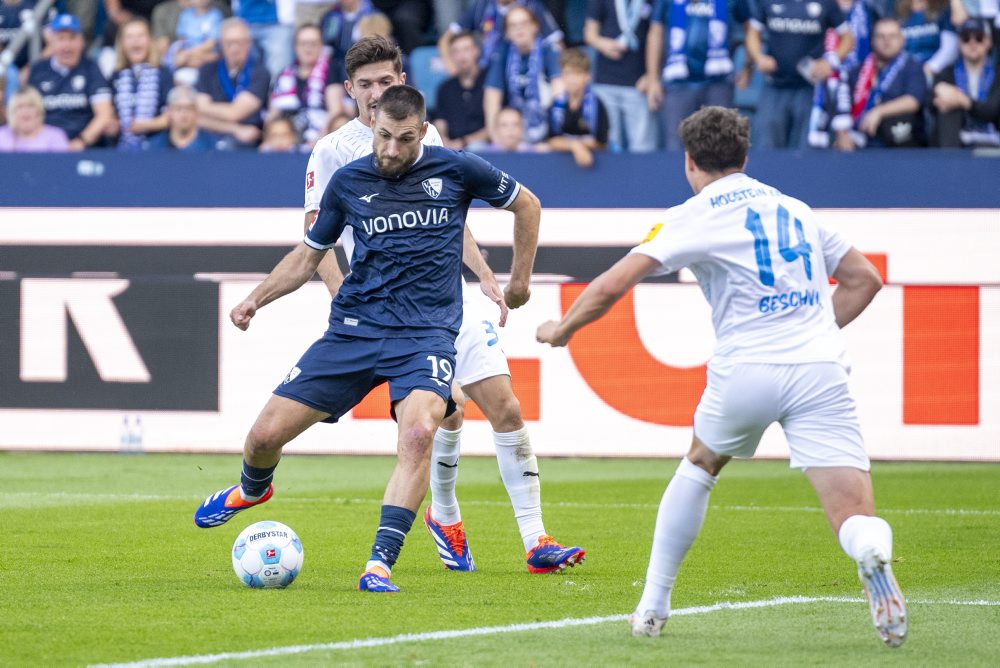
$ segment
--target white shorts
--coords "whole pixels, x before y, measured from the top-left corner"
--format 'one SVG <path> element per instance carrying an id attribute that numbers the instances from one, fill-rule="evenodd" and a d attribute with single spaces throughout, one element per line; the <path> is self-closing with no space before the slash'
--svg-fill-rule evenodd
<path id="1" fill-rule="evenodd" d="M 738 457 L 753 457 L 765 428 L 774 422 L 781 424 L 789 446 L 791 467 L 797 468 L 846 466 L 867 471 L 871 466 L 863 444 L 853 398 L 849 390 L 847 370 L 840 364 L 832 362 L 797 364 L 723 363 L 709 364 L 707 385 L 695 413 L 694 433 L 706 446 L 719 455 Z"/>
<path id="2" fill-rule="evenodd" d="M 463 322 L 455 344 L 457 352 L 456 361 L 456 379 L 460 386 L 464 386 L 498 375 L 510 375 L 509 365 L 501 347 L 499 328 L 496 324 L 499 314 L 499 308 L 491 303 L 481 292 L 478 287 L 464 285 L 463 290 Z"/>

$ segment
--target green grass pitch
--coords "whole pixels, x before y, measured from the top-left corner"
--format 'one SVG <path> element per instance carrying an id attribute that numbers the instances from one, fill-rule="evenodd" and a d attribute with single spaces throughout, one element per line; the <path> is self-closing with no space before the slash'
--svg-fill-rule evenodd
<path id="1" fill-rule="evenodd" d="M 540 463 L 546 528 L 562 542 L 580 544 L 588 550 L 586 563 L 562 575 L 529 575 L 513 517 L 493 459 L 463 459 L 458 494 L 479 573 L 445 572 L 419 519 L 392 576 L 403 591 L 395 595 L 362 594 L 355 589 L 375 529 L 382 490 L 393 465 L 392 458 L 286 457 L 277 471 L 275 499 L 218 528 L 203 531 L 192 524 L 193 509 L 208 494 L 237 480 L 239 456 L 0 453 L 4 482 L 0 490 L 0 666 L 86 665 L 146 661 L 143 665 L 189 665 L 181 662 L 147 660 L 193 657 L 210 665 L 860 665 L 999 665 L 1000 654 L 1000 466 L 991 464 L 875 464 L 874 475 L 878 508 L 895 529 L 895 573 L 910 602 L 910 637 L 898 651 L 883 647 L 871 625 L 852 564 L 840 550 L 803 475 L 781 462 L 733 462 L 715 489 L 704 528 L 681 572 L 673 597 L 674 615 L 661 638 L 631 638 L 623 618 L 639 600 L 657 505 L 677 460 L 545 460 Z M 231 570 L 229 550 L 241 528 L 264 518 L 284 522 L 297 531 L 305 547 L 305 568 L 287 590 L 254 591 L 242 587 Z M 703 607 L 728 602 L 736 607 Z"/>

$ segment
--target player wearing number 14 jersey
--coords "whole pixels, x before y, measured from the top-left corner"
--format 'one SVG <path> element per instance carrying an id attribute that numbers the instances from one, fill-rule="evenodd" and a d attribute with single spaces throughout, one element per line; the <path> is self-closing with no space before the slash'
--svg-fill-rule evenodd
<path id="1" fill-rule="evenodd" d="M 537 331 L 538 341 L 565 346 L 575 331 L 602 315 L 644 276 L 690 267 L 710 305 L 717 341 L 706 388 L 695 414 L 693 443 L 663 495 L 657 517 L 644 591 L 630 622 L 634 636 L 658 636 L 669 616 L 671 592 L 681 563 L 701 528 L 711 491 L 723 466 L 733 457 L 752 457 L 765 429 L 776 421 L 782 426 L 791 452 L 791 466 L 804 469 L 845 552 L 856 562 L 875 626 L 884 643 L 896 648 L 907 634 L 906 604 L 891 570 L 892 534 L 889 524 L 875 516 L 869 466 L 848 384 L 844 345 L 839 330 L 859 315 L 881 287 L 881 278 L 868 260 L 834 232 L 821 226 L 808 206 L 744 174 L 749 146 L 749 124 L 733 110 L 707 106 L 681 123 L 680 134 L 685 147 L 685 173 L 696 196 L 666 212 L 665 219 L 632 252 L 588 286 L 561 321 L 544 323 Z M 832 295 L 827 281 L 830 275 L 839 282 Z"/>

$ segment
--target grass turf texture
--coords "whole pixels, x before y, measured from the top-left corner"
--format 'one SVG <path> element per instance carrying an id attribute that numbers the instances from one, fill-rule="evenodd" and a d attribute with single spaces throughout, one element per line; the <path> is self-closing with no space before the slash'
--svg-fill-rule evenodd
<path id="1" fill-rule="evenodd" d="M 263 507 L 247 511 L 223 527 L 203 531 L 192 524 L 193 509 L 208 494 L 238 479 L 239 456 L 0 454 L 6 478 L 0 504 L 5 539 L 0 545 L 0 665 L 79 665 L 331 643 L 416 633 L 626 614 L 639 598 L 659 499 L 676 460 L 546 460 L 541 463 L 546 528 L 562 542 L 580 544 L 588 550 L 587 562 L 563 575 L 528 575 L 514 520 L 494 460 L 466 457 L 460 470 L 459 495 L 478 574 L 445 572 L 418 517 L 392 579 L 404 590 L 398 595 L 361 594 L 355 588 L 375 530 L 382 491 L 394 463 L 390 458 L 286 457 L 277 471 L 277 495 Z M 824 601 L 673 617 L 659 639 L 631 639 L 625 621 L 250 659 L 253 665 L 387 664 L 392 665 L 686 664 L 843 665 L 867 662 L 890 665 L 994 665 L 1000 653 L 1000 606 L 957 606 L 944 601 L 1000 600 L 999 465 L 875 464 L 876 504 L 895 530 L 895 572 L 910 603 L 911 636 L 901 650 L 886 649 L 876 637 L 863 602 Z M 682 569 L 673 599 L 674 608 L 795 596 L 853 598 L 862 596 L 853 565 L 841 552 L 804 477 L 781 462 L 733 462 L 716 487 L 704 528 Z M 242 587 L 231 570 L 229 550 L 240 529 L 263 518 L 281 521 L 295 529 L 306 547 L 304 571 L 288 590 L 255 591 Z"/>

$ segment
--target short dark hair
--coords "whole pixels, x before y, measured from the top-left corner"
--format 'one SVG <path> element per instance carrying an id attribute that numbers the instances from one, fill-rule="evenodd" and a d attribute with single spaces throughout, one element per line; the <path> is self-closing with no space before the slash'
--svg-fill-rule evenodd
<path id="1" fill-rule="evenodd" d="M 391 39 L 383 36 L 373 35 L 358 40 L 348 51 L 345 56 L 344 63 L 348 78 L 352 80 L 357 70 L 364 66 L 384 62 L 391 62 L 397 75 L 402 74 L 402 54 L 398 45 Z"/>
<path id="2" fill-rule="evenodd" d="M 474 32 L 467 30 L 462 30 L 451 34 L 448 40 L 448 47 L 450 48 L 457 40 L 467 38 L 472 40 L 477 48 L 481 48 L 481 44 L 479 38 Z"/>
<path id="3" fill-rule="evenodd" d="M 719 173 L 732 169 L 743 170 L 750 145 L 750 131 L 749 120 L 732 109 L 716 106 L 709 106 L 701 109 L 683 120 L 678 131 L 685 149 L 699 169 L 713 173 Z"/>
<path id="4" fill-rule="evenodd" d="M 382 93 L 376 108 L 376 114 L 383 113 L 393 120 L 401 121 L 415 116 L 423 123 L 426 113 L 426 108 L 424 98 L 420 91 L 408 85 L 401 84 L 389 87 Z"/>

